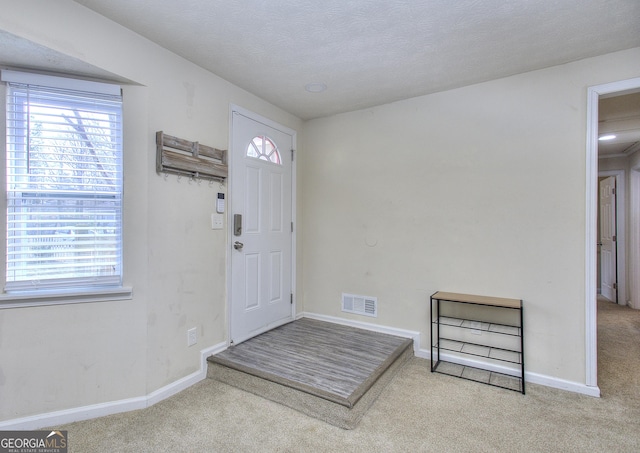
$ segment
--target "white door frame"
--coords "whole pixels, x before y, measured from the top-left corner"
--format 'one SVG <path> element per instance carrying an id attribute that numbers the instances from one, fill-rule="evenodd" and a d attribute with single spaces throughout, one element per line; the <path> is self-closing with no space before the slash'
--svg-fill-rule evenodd
<path id="1" fill-rule="evenodd" d="M 629 298 L 629 305 L 635 309 L 640 309 L 640 209 L 640 166 L 630 168 L 629 180 L 630 190 L 628 194 L 629 198 L 629 205 L 636 207 L 628 212 L 629 234 L 627 238 L 628 242 L 628 268 L 627 272 L 630 277 L 628 284 Z"/>
<path id="2" fill-rule="evenodd" d="M 234 241 L 233 230 L 233 218 L 231 214 L 233 211 L 233 196 L 229 192 L 226 197 L 227 227 L 226 262 L 227 282 L 227 306 L 226 323 L 227 327 L 226 342 L 230 346 L 231 339 L 232 277 L 231 248 Z M 297 217 L 296 212 L 297 200 L 297 154 L 292 161 L 291 172 L 291 199 L 292 219 L 294 226 L 292 234 L 291 255 L 291 289 L 293 296 L 293 302 L 291 305 L 292 318 L 295 318 L 297 302 L 296 279 L 296 261 L 297 253 L 296 249 L 297 237 Z M 292 136 L 292 145 L 294 150 L 297 150 L 297 132 L 276 122 L 237 105 L 230 104 L 229 115 L 229 155 L 232 156 L 233 150 L 232 146 L 233 130 L 233 113 L 236 112 L 255 121 L 262 123 L 272 128 L 277 129 Z M 234 159 L 231 156 L 228 160 L 229 170 L 228 172 L 229 178 L 227 185 L 228 192 L 232 185 L 233 172 L 231 168 Z"/>
<path id="3" fill-rule="evenodd" d="M 640 89 L 640 77 L 627 80 L 589 87 L 587 91 L 586 181 L 586 195 L 585 224 L 586 228 L 585 241 L 585 304 L 586 376 L 585 382 L 587 386 L 594 387 L 594 395 L 599 396 L 601 392 L 597 386 L 597 256 L 596 252 L 597 242 L 597 220 L 598 132 L 598 101 L 601 96 Z"/>

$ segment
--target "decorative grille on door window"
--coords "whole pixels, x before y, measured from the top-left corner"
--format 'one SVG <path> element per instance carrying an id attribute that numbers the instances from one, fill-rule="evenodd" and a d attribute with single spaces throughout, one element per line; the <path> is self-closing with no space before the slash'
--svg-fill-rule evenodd
<path id="1" fill-rule="evenodd" d="M 247 148 L 247 156 L 258 159 L 281 165 L 281 158 L 280 153 L 273 141 L 265 136 L 255 136 L 252 140 Z"/>

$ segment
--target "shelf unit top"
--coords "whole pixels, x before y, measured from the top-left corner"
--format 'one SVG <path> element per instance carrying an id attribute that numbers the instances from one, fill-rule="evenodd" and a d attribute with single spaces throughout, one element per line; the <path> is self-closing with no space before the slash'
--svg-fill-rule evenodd
<path id="1" fill-rule="evenodd" d="M 475 304 L 508 308 L 519 309 L 522 307 L 522 301 L 518 299 L 501 298 L 495 297 L 464 294 L 455 293 L 438 291 L 431 296 L 432 299 Z"/>

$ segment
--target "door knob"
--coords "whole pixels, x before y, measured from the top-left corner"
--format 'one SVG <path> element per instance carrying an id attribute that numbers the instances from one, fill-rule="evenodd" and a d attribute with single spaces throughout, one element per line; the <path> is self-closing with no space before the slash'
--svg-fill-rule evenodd
<path id="1" fill-rule="evenodd" d="M 238 241 L 235 241 L 234 244 L 234 249 L 239 250 L 239 251 L 242 250 L 244 244 Z"/>

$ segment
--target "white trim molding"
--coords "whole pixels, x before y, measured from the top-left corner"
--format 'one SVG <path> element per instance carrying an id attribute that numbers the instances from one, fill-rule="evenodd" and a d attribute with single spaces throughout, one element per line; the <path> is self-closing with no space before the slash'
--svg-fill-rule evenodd
<path id="1" fill-rule="evenodd" d="M 0 294 L 0 309 L 21 308 L 38 306 L 57 305 L 83 303 L 103 302 L 125 300 L 131 300 L 133 296 L 133 291 L 131 287 L 105 287 L 103 288 L 87 288 L 83 290 L 58 290 L 26 291 L 20 292 L 4 293 Z"/>
<path id="2" fill-rule="evenodd" d="M 600 397 L 600 391 L 598 387 L 590 386 L 577 382 L 562 379 L 537 373 L 525 371 L 525 384 L 535 384 L 586 395 L 594 397 Z M 469 359 L 447 354 L 442 354 L 440 359 L 466 366 L 477 367 L 479 362 Z M 520 376 L 518 370 L 497 365 L 482 363 L 482 367 L 488 370 L 508 375 Z M 426 350 L 421 350 L 418 356 L 425 359 L 430 360 L 430 351 Z"/>
<path id="3" fill-rule="evenodd" d="M 597 241 L 597 187 L 598 165 L 598 104 L 600 97 L 627 92 L 636 91 L 640 88 L 640 77 L 591 87 L 587 88 L 586 167 L 585 184 L 586 188 L 585 225 L 585 366 L 585 382 L 587 387 L 593 387 L 593 393 L 600 393 L 597 383 L 597 257 L 596 249 Z"/>
<path id="4" fill-rule="evenodd" d="M 336 317 L 312 313 L 305 312 L 297 314 L 296 319 L 304 318 L 304 317 L 321 321 L 331 322 L 331 323 L 353 327 L 376 332 L 407 338 L 412 338 L 414 346 L 414 354 L 418 356 L 420 349 L 420 332 L 401 329 L 363 322 Z"/>
<path id="5" fill-rule="evenodd" d="M 206 378 L 207 374 L 207 358 L 212 355 L 224 351 L 227 347 L 227 343 L 223 342 L 208 348 L 201 350 L 201 361 L 199 370 L 145 396 L 131 398 L 79 407 L 4 421 L 0 421 L 0 430 L 30 430 L 58 426 L 79 421 L 125 412 L 147 408 L 182 391 Z"/>
<path id="6" fill-rule="evenodd" d="M 628 305 L 635 309 L 640 309 L 640 211 L 640 167 L 630 169 L 629 180 L 630 187 L 629 200 L 629 205 L 637 208 L 631 209 L 628 216 L 629 228 L 628 246 L 629 254 L 628 258 L 629 268 L 628 266 L 629 283 L 628 287 L 629 297 Z"/>
<path id="7" fill-rule="evenodd" d="M 431 355 L 429 350 L 420 348 L 420 332 L 401 329 L 358 321 L 313 313 L 304 312 L 297 315 L 296 320 L 304 317 L 378 332 L 414 339 L 414 355 L 420 359 L 430 360 Z M 595 397 L 600 397 L 600 391 L 598 387 L 586 385 L 582 383 L 564 380 L 559 378 L 531 372 L 525 371 L 525 379 L 526 383 L 531 383 Z M 441 354 L 441 358 L 452 362 L 470 366 L 478 366 L 476 361 L 469 359 L 445 354 Z M 514 374 L 518 371 L 504 367 L 493 365 L 490 367 L 492 371 L 500 372 L 506 374 Z M 483 363 L 484 368 L 488 366 Z"/>

